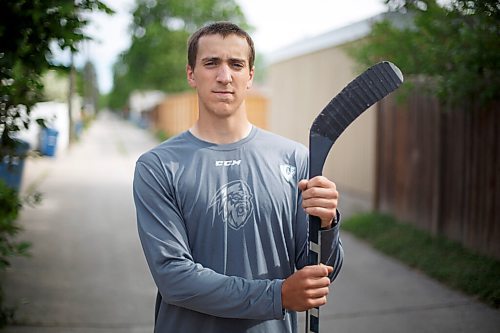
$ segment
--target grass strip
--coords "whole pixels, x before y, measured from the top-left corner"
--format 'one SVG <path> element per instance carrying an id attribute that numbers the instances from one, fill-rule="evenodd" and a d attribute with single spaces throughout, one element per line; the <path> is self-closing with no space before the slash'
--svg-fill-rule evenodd
<path id="1" fill-rule="evenodd" d="M 409 224 L 400 223 L 390 216 L 377 213 L 366 213 L 357 215 L 343 221 L 342 229 L 367 242 L 380 251 L 403 262 L 411 267 L 419 270 L 450 287 L 476 297 L 487 304 L 496 308 L 500 308 L 500 261 L 477 253 L 464 247 L 457 242 L 438 236 L 432 236 L 427 232 L 420 230 Z"/>

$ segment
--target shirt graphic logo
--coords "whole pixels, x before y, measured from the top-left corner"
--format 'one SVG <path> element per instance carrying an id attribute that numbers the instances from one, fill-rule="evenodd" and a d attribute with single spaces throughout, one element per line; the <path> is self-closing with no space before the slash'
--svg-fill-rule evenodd
<path id="1" fill-rule="evenodd" d="M 238 166 L 241 164 L 241 160 L 219 160 L 215 162 L 215 166 L 219 167 L 222 166 L 224 167 L 235 166 L 235 165 Z"/>
<path id="2" fill-rule="evenodd" d="M 219 189 L 212 199 L 209 208 L 214 207 L 218 215 L 222 215 L 223 221 L 229 225 L 233 229 L 237 230 L 245 225 L 245 224 L 253 213 L 252 193 L 248 184 L 240 180 L 233 181 L 225 185 Z"/>
<path id="3" fill-rule="evenodd" d="M 280 164 L 280 169 L 281 173 L 285 179 L 289 182 L 294 178 L 296 171 L 296 167 L 286 164 Z"/>

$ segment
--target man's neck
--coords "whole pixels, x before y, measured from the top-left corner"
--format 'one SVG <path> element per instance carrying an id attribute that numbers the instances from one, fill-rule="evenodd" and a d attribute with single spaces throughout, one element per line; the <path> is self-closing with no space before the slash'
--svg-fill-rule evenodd
<path id="1" fill-rule="evenodd" d="M 248 120 L 235 122 L 234 119 L 224 119 L 219 121 L 215 124 L 208 124 L 199 119 L 189 131 L 196 137 L 204 141 L 205 141 L 217 144 L 230 144 L 241 140 L 248 136 L 252 129 L 252 125 Z"/>

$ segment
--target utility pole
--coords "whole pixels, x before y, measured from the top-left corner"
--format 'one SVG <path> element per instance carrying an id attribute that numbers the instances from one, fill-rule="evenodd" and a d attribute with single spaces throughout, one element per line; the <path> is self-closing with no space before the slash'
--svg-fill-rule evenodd
<path id="1" fill-rule="evenodd" d="M 75 78 L 74 57 L 73 52 L 71 52 L 70 59 L 70 67 L 69 80 L 68 103 L 68 108 L 69 130 L 69 145 L 71 145 L 75 140 L 75 131 L 73 117 L 73 102 L 72 104 L 75 87 Z"/>

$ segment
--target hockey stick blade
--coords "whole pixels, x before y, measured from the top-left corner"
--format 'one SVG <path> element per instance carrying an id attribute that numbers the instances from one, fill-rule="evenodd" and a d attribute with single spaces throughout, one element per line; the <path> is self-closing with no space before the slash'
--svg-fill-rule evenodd
<path id="1" fill-rule="evenodd" d="M 313 123 L 310 130 L 310 147 L 311 157 L 310 161 L 311 165 L 309 174 L 310 178 L 321 174 L 324 163 L 331 147 L 338 138 L 344 131 L 355 119 L 376 102 L 382 99 L 401 85 L 403 81 L 403 76 L 399 68 L 390 62 L 385 61 L 372 66 L 352 81 L 337 95 L 330 101 L 316 118 Z"/>
<path id="2" fill-rule="evenodd" d="M 331 148 L 337 139 L 354 120 L 372 105 L 383 98 L 396 89 L 403 83 L 403 76 L 399 68 L 389 62 L 385 61 L 372 66 L 352 81 L 336 96 L 330 101 L 313 122 L 310 131 L 309 162 L 309 179 L 321 175 L 325 161 Z M 308 264 L 313 265 L 319 264 L 321 259 L 321 239 L 320 235 L 321 221 L 317 216 L 309 216 L 308 257 Z M 306 311 L 306 333 L 319 333 L 319 307 Z M 335 264 L 341 262 L 336 259 Z"/>

